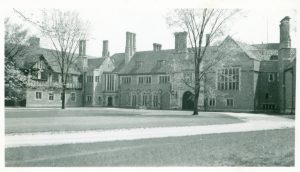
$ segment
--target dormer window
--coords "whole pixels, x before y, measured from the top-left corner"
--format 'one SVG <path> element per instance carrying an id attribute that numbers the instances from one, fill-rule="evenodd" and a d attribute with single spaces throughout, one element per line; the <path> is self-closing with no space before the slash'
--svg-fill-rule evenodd
<path id="1" fill-rule="evenodd" d="M 161 67 L 165 65 L 166 64 L 166 60 L 158 60 L 157 63 L 159 67 Z"/>
<path id="2" fill-rule="evenodd" d="M 276 55 L 272 55 L 270 58 L 270 60 L 278 60 L 278 56 Z"/>

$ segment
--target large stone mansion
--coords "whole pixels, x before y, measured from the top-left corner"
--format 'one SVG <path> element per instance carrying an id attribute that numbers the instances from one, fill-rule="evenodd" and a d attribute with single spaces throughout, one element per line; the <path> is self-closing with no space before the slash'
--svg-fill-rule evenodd
<path id="1" fill-rule="evenodd" d="M 79 61 L 71 68 L 66 91 L 66 106 L 79 107 L 91 106 L 104 107 L 138 108 L 155 109 L 191 109 L 193 105 L 193 89 L 187 83 L 192 83 L 194 79 L 193 52 L 187 46 L 187 32 L 181 32 L 175 33 L 175 49 L 162 50 L 162 45 L 154 42 L 152 51 L 136 51 L 136 33 L 126 32 L 126 41 L 125 52 L 109 55 L 108 40 L 103 41 L 102 57 L 91 57 L 86 55 L 86 40 L 81 40 L 79 44 Z M 230 53 L 222 61 L 213 66 L 205 75 L 201 81 L 201 87 L 199 101 L 199 109 L 215 111 L 264 111 L 293 112 L 295 107 L 295 87 L 296 49 L 291 47 L 290 28 L 289 16 L 280 21 L 280 43 L 257 44 L 250 45 L 235 40 L 229 36 L 218 46 L 209 46 L 207 50 L 207 60 L 219 53 L 218 49 L 226 48 Z M 59 69 L 51 50 L 39 47 L 39 38 L 32 38 L 29 48 L 32 50 L 19 60 L 18 64 L 21 69 L 27 69 L 31 71 L 27 77 L 34 83 L 26 89 L 26 107 L 61 107 L 61 90 L 55 86 L 61 82 Z"/>

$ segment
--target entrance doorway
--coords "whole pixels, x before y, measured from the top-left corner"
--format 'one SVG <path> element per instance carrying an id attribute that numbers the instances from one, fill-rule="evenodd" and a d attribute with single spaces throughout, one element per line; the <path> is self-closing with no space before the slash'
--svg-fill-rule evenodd
<path id="1" fill-rule="evenodd" d="M 113 106 L 113 98 L 112 97 L 108 97 L 108 105 L 106 106 L 111 107 Z"/>
<path id="2" fill-rule="evenodd" d="M 182 109 L 185 110 L 192 110 L 194 105 L 194 96 L 190 91 L 186 91 L 183 95 L 182 102 Z"/>

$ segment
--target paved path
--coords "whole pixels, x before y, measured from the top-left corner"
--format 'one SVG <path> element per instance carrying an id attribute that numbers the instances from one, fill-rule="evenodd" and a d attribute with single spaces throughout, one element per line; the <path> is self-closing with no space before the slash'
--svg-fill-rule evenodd
<path id="1" fill-rule="evenodd" d="M 95 130 L 91 131 L 62 132 L 48 133 L 36 133 L 14 134 L 7 134 L 5 137 L 5 147 L 8 148 L 13 147 L 32 146 L 55 145 L 75 143 L 82 143 L 101 142 L 123 140 L 131 140 L 153 138 L 173 137 L 197 135 L 209 134 L 224 133 L 241 132 L 254 131 L 278 129 L 291 128 L 295 127 L 294 120 L 281 117 L 277 116 L 272 116 L 260 114 L 234 113 L 222 113 L 231 116 L 236 117 L 245 121 L 244 123 L 226 124 L 215 125 L 199 126 L 173 127 L 147 128 L 120 129 L 116 130 L 105 130 L 100 131 Z M 151 114 L 152 113 L 147 113 L 144 115 Z"/>

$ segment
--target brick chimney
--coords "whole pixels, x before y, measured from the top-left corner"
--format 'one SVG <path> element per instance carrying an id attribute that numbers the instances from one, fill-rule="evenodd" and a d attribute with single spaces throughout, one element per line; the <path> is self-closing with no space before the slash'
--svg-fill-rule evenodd
<path id="1" fill-rule="evenodd" d="M 176 52 L 182 53 L 183 52 L 187 52 L 187 32 L 177 32 L 173 35 L 175 35 L 175 48 Z"/>
<path id="2" fill-rule="evenodd" d="M 290 18 L 291 17 L 287 16 L 283 18 L 280 23 L 280 44 L 279 49 L 284 48 L 291 48 L 291 44 L 290 31 Z"/>
<path id="3" fill-rule="evenodd" d="M 102 56 L 103 57 L 108 57 L 109 56 L 108 45 L 108 40 L 104 40 L 103 43 Z"/>
<path id="4" fill-rule="evenodd" d="M 291 55 L 291 47 L 290 28 L 290 18 L 289 16 L 285 16 L 280 22 L 280 41 L 278 53 L 278 57 L 279 63 L 278 62 L 279 85 L 278 93 L 279 95 L 279 108 L 280 112 L 284 112 L 285 102 L 284 103 L 285 95 L 285 81 L 284 83 L 285 60 L 290 59 Z"/>
<path id="5" fill-rule="evenodd" d="M 153 51 L 156 52 L 161 50 L 162 46 L 162 45 L 157 43 L 153 43 Z"/>
<path id="6" fill-rule="evenodd" d="M 126 64 L 130 61 L 132 56 L 133 56 L 136 51 L 136 35 L 135 33 L 127 32 L 126 33 L 126 40 L 125 55 L 125 64 Z"/>
<path id="7" fill-rule="evenodd" d="M 29 41 L 29 45 L 33 47 L 39 47 L 40 45 L 40 38 L 36 37 L 30 37 L 28 41 Z"/>
<path id="8" fill-rule="evenodd" d="M 86 40 L 79 40 L 79 56 L 86 56 Z"/>
<path id="9" fill-rule="evenodd" d="M 88 65 L 86 53 L 86 40 L 79 40 L 79 57 L 82 62 L 82 69 L 83 71 L 87 71 L 88 67 Z"/>

